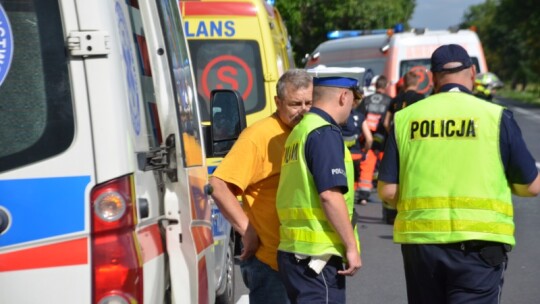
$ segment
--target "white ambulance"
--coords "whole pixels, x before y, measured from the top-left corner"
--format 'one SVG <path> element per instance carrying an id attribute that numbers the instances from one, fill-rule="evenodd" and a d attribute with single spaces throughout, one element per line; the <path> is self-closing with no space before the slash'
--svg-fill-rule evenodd
<path id="1" fill-rule="evenodd" d="M 467 50 L 475 65 L 478 73 L 488 72 L 488 70 L 481 42 L 474 31 L 463 29 L 459 30 L 453 29 L 432 31 L 422 28 L 413 29 L 407 32 L 400 31 L 398 26 L 397 29 L 365 31 L 335 31 L 328 34 L 331 39 L 320 44 L 306 59 L 306 69 L 319 65 L 348 67 L 353 66 L 361 66 L 371 70 L 377 75 L 385 75 L 391 83 L 387 92 L 391 97 L 396 95 L 396 85 L 402 76 L 412 68 L 423 67 L 429 70 L 431 55 L 435 49 L 444 44 L 459 44 Z M 430 79 L 425 79 L 427 88 Z"/>
<path id="2" fill-rule="evenodd" d="M 207 155 L 227 153 L 221 144 L 234 141 L 246 122 L 241 97 L 236 91 L 212 91 L 211 113 L 219 113 L 225 106 L 236 110 L 234 133 L 218 139 L 215 130 L 201 126 L 192 68 L 176 0 L 0 0 L 0 304 L 67 303 L 131 304 L 180 303 L 232 303 L 234 299 L 233 244 L 229 242 L 232 230 L 211 199 L 205 160 Z"/>

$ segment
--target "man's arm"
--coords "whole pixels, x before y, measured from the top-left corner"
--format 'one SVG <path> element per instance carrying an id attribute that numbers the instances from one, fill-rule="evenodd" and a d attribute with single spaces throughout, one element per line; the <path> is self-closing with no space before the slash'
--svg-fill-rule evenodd
<path id="1" fill-rule="evenodd" d="M 540 174 L 538 174 L 535 179 L 532 183 L 523 185 L 521 184 L 510 184 L 511 190 L 512 188 L 512 193 L 519 196 L 528 197 L 532 197 L 537 196 L 540 192 Z"/>
<path id="2" fill-rule="evenodd" d="M 393 207 L 396 208 L 397 202 L 399 198 L 398 184 L 392 183 L 387 183 L 383 181 L 379 180 L 378 183 L 377 188 L 378 194 L 381 200 L 387 203 Z"/>
<path id="3" fill-rule="evenodd" d="M 364 147 L 365 151 L 371 149 L 373 142 L 373 136 L 368 124 L 369 123 L 365 120 L 362 122 L 361 129 L 365 139 Z"/>
<path id="4" fill-rule="evenodd" d="M 210 183 L 213 188 L 212 196 L 217 205 L 224 216 L 231 224 L 235 230 L 242 236 L 243 251 L 239 259 L 245 259 L 254 255 L 259 246 L 258 236 L 255 230 L 251 225 L 238 200 L 233 191 L 236 187 L 235 185 L 228 183 L 221 179 L 216 177 L 210 177 Z"/>
<path id="5" fill-rule="evenodd" d="M 391 111 L 387 110 L 386 113 L 384 120 L 383 125 L 387 132 L 390 132 L 391 122 L 393 117 L 393 113 Z"/>
<path id="6" fill-rule="evenodd" d="M 338 272 L 339 274 L 352 276 L 362 265 L 361 259 L 358 250 L 357 243 L 347 209 L 346 203 L 339 187 L 335 187 L 320 193 L 321 204 L 327 218 L 341 238 L 346 249 L 347 269 Z"/>

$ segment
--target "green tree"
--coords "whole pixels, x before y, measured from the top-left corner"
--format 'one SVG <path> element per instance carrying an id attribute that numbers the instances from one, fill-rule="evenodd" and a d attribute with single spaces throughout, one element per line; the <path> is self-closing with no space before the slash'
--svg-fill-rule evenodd
<path id="1" fill-rule="evenodd" d="M 327 40 L 327 33 L 334 30 L 359 30 L 391 28 L 397 23 L 403 23 L 405 26 L 412 16 L 416 4 L 415 0 L 396 0 L 376 1 L 354 0 L 277 0 L 276 5 L 287 25 L 294 51 L 297 65 L 301 65 L 301 60 L 305 54 L 312 52 L 319 44 Z"/>
<path id="2" fill-rule="evenodd" d="M 477 27 L 479 36 L 483 44 L 490 69 L 497 74 L 514 89 L 520 84 L 525 88 L 528 82 L 540 82 L 540 41 L 537 37 L 537 32 L 540 27 L 540 9 L 535 0 L 487 0 L 485 3 L 471 7 L 465 14 L 462 27 L 468 27 L 473 25 Z"/>

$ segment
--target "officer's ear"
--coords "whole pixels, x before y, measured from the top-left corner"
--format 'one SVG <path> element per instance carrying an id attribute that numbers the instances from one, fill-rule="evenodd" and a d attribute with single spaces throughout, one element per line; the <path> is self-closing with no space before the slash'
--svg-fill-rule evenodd
<path id="1" fill-rule="evenodd" d="M 345 104 L 348 97 L 347 94 L 353 94 L 351 90 L 349 89 L 343 89 L 340 94 L 339 97 L 339 102 L 340 106 L 344 105 Z M 354 96 L 353 97 L 354 99 Z"/>
<path id="2" fill-rule="evenodd" d="M 439 83 L 438 85 L 439 81 L 438 78 L 440 77 L 440 73 L 433 73 L 433 79 L 432 77 L 433 83 L 433 87 L 434 93 L 438 93 L 439 89 Z"/>

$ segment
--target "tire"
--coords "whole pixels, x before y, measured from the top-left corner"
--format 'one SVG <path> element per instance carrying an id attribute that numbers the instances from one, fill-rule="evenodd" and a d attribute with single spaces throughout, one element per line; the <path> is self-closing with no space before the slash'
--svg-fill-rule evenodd
<path id="1" fill-rule="evenodd" d="M 223 284 L 225 284 L 225 288 L 222 294 L 216 295 L 216 299 L 215 304 L 234 304 L 235 279 L 235 263 L 234 259 L 235 247 L 235 240 L 234 235 L 231 237 L 227 251 L 225 272 L 226 271 Z"/>

